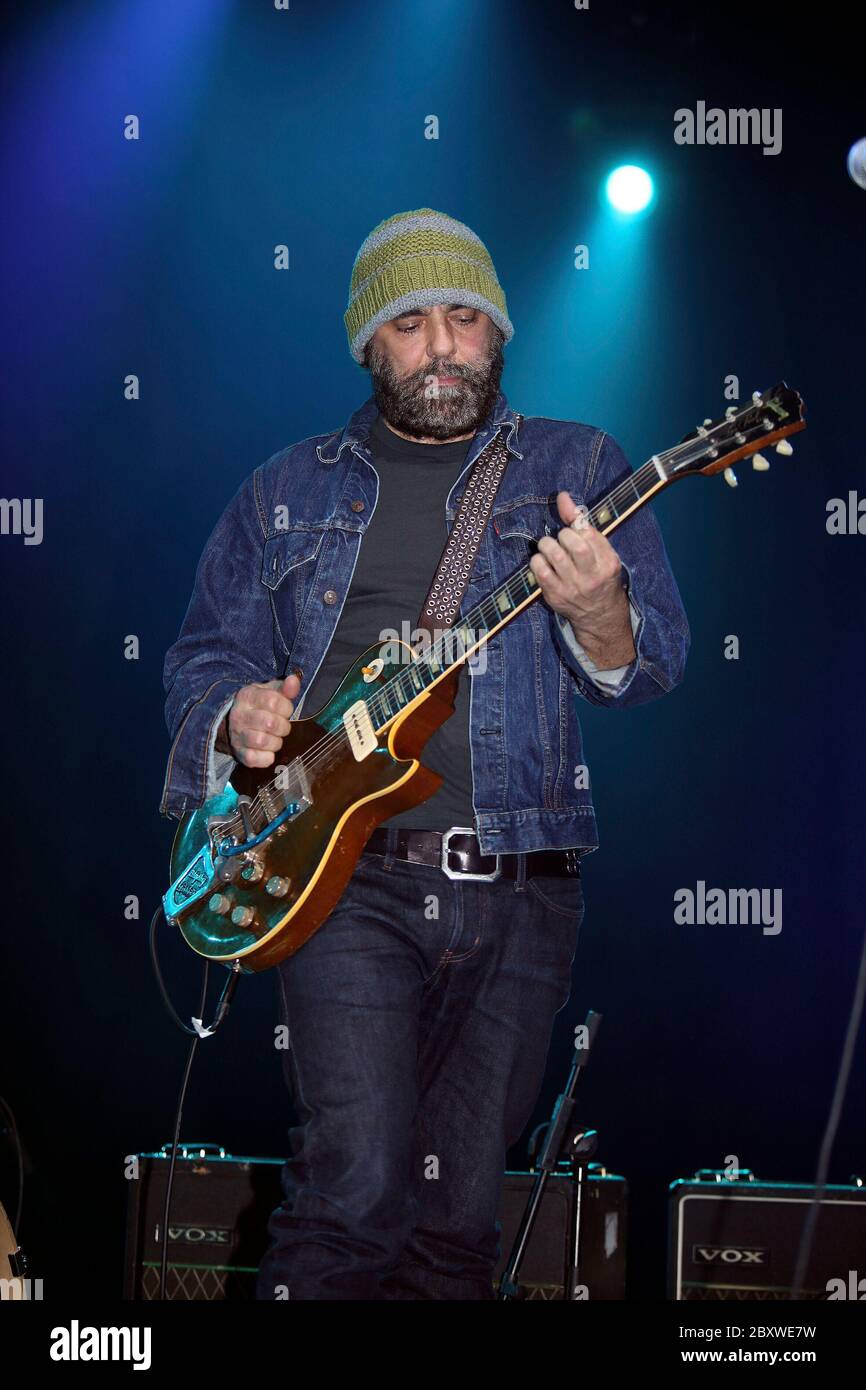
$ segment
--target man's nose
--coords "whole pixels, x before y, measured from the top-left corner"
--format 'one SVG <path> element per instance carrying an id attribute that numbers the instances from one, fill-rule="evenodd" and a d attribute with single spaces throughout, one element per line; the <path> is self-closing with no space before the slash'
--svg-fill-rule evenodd
<path id="1" fill-rule="evenodd" d="M 453 331 L 446 321 L 440 324 L 432 323 L 427 346 L 428 355 L 431 359 L 450 360 L 454 347 L 455 341 Z"/>

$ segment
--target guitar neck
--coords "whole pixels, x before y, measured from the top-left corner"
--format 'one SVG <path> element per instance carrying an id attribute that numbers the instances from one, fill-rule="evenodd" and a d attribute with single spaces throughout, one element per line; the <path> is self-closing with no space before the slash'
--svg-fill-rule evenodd
<path id="1" fill-rule="evenodd" d="M 411 702 L 436 685 L 478 651 L 497 633 L 540 596 L 541 588 L 528 562 L 518 569 L 474 607 L 453 627 L 445 631 L 432 642 L 425 633 L 426 646 L 415 647 L 417 659 L 379 689 L 370 702 L 375 724 L 380 731 Z M 658 491 L 672 481 L 657 458 L 653 458 L 636 472 L 628 476 L 587 511 L 586 521 L 606 536 Z"/>
<path id="2" fill-rule="evenodd" d="M 782 452 L 792 452 L 782 441 L 787 435 L 805 427 L 803 400 L 783 382 L 763 394 L 755 392 L 750 403 L 738 408 L 732 406 L 719 421 L 707 421 L 672 448 L 654 456 L 635 472 L 628 475 L 585 512 L 584 522 L 607 536 L 669 483 L 698 472 L 710 477 L 725 468 L 728 477 L 731 464 L 774 442 Z M 375 691 L 367 703 L 375 727 L 381 731 L 396 715 L 466 661 L 509 622 L 540 596 L 541 588 L 528 562 L 477 604 L 455 625 L 430 642 L 428 633 L 414 649 L 416 659 Z"/>

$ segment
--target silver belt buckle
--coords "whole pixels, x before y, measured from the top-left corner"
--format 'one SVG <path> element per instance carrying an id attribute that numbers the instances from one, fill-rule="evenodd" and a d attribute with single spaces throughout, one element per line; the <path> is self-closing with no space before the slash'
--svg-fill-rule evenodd
<path id="1" fill-rule="evenodd" d="M 442 836 L 440 866 L 444 874 L 452 879 L 484 881 L 492 881 L 498 879 L 501 874 L 500 854 L 495 854 L 496 866 L 492 873 L 473 873 L 453 870 L 447 863 L 451 836 L 460 833 L 476 836 L 474 827 L 462 827 L 458 826 L 449 828 Z"/>

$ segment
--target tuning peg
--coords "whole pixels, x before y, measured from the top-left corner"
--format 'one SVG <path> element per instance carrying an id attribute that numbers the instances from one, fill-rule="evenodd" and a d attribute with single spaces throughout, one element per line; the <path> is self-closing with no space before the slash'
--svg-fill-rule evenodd
<path id="1" fill-rule="evenodd" d="M 726 418 L 730 419 L 732 417 L 737 414 L 738 410 L 737 405 L 732 405 L 726 408 L 725 414 Z"/>
<path id="2" fill-rule="evenodd" d="M 752 393 L 752 399 L 753 403 L 757 403 L 762 401 L 762 396 L 760 391 L 756 391 Z"/>
<path id="3" fill-rule="evenodd" d="M 755 471 L 767 471 L 770 467 L 770 463 L 761 454 L 757 453 L 752 458 L 752 466 Z"/>
<path id="4" fill-rule="evenodd" d="M 738 481 L 732 467 L 727 467 L 724 471 L 723 477 L 728 485 L 734 488 L 738 487 Z"/>
<path id="5" fill-rule="evenodd" d="M 787 439 L 783 438 L 776 444 L 775 448 L 776 452 L 785 457 L 792 455 L 794 451 L 792 446 Z"/>
<path id="6" fill-rule="evenodd" d="M 713 421 L 709 418 L 705 418 L 703 422 L 703 427 L 707 427 L 711 425 Z"/>

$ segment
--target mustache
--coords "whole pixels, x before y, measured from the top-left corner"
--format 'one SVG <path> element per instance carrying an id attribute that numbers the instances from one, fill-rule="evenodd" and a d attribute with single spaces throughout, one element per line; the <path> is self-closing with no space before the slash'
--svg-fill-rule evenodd
<path id="1" fill-rule="evenodd" d="M 441 364 L 433 364 L 420 368 L 401 379 L 400 385 L 411 388 L 417 385 L 425 385 L 430 378 L 437 377 L 456 377 L 470 381 L 476 381 L 485 377 L 489 371 L 489 363 L 477 365 L 467 364 L 457 364 L 445 362 Z"/>

